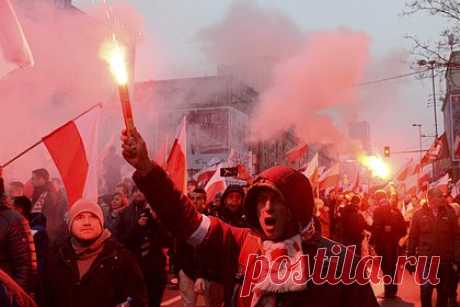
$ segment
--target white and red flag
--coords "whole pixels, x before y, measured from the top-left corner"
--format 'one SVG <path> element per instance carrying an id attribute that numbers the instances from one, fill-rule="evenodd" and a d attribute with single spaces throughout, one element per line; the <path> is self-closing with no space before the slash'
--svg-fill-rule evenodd
<path id="1" fill-rule="evenodd" d="M 417 173 L 413 173 L 406 177 L 404 182 L 405 186 L 405 192 L 408 194 L 412 195 L 416 195 L 418 190 L 418 175 Z"/>
<path id="2" fill-rule="evenodd" d="M 443 143 L 442 140 L 444 136 L 445 138 L 444 134 L 443 134 L 435 140 L 428 150 L 421 159 L 420 164 L 422 168 L 427 165 L 431 163 L 439 158 L 441 153 Z"/>
<path id="3" fill-rule="evenodd" d="M 200 171 L 194 175 L 194 179 L 197 181 L 197 185 L 201 187 L 205 187 L 208 182 L 212 177 L 216 171 L 217 167 L 216 165 L 212 165 L 212 166 L 205 168 Z"/>
<path id="4" fill-rule="evenodd" d="M 73 120 L 56 129 L 48 135 L 42 138 L 42 140 L 53 160 L 60 174 L 66 190 L 69 206 L 72 206 L 75 201 L 81 198 L 97 201 L 98 195 L 97 175 L 98 165 L 98 151 L 97 147 L 98 133 L 98 125 L 101 105 L 97 105 Z"/>
<path id="5" fill-rule="evenodd" d="M 433 179 L 433 165 L 431 164 L 429 164 L 425 166 L 420 170 L 418 182 L 420 187 L 427 186 Z"/>
<path id="6" fill-rule="evenodd" d="M 355 177 L 351 185 L 351 191 L 355 192 L 356 193 L 360 191 L 361 185 L 361 180 L 360 169 L 361 168 L 357 167 Z"/>
<path id="7" fill-rule="evenodd" d="M 415 167 L 413 159 L 410 159 L 399 171 L 396 175 L 395 177 L 398 181 L 403 182 L 405 181 L 408 176 L 412 175 L 415 171 Z"/>
<path id="8" fill-rule="evenodd" d="M 429 184 L 429 188 L 436 188 L 440 189 L 443 193 L 447 194 L 448 193 L 449 181 L 449 175 L 446 173 L 445 175 L 436 181 Z"/>
<path id="9" fill-rule="evenodd" d="M 286 152 L 286 158 L 288 162 L 289 163 L 293 163 L 299 160 L 307 153 L 309 148 L 307 144 L 300 144 L 298 145 Z"/>
<path id="10" fill-rule="evenodd" d="M 317 152 L 313 157 L 308 164 L 306 169 L 303 173 L 310 181 L 312 185 L 316 185 L 318 181 L 319 177 L 319 157 Z"/>
<path id="11" fill-rule="evenodd" d="M 322 190 L 328 189 L 335 188 L 339 185 L 340 179 L 340 163 L 336 163 L 330 168 L 325 171 L 321 176 L 319 180 L 319 189 Z"/>
<path id="12" fill-rule="evenodd" d="M 224 192 L 227 187 L 225 179 L 225 177 L 220 176 L 220 170 L 222 166 L 222 163 L 217 166 L 216 170 L 211 178 L 207 183 L 205 187 L 205 190 L 207 194 L 207 200 L 208 202 L 213 201 L 217 193 L 222 192 L 220 193 Z"/>
<path id="13" fill-rule="evenodd" d="M 186 117 L 184 117 L 175 138 L 167 159 L 166 164 L 166 170 L 175 184 L 177 189 L 182 192 L 186 192 L 187 176 L 187 149 L 186 142 L 187 138 L 186 133 Z"/>
<path id="14" fill-rule="evenodd" d="M 11 0 L 0 0 L 0 79 L 9 73 L 18 68 L 33 66 L 34 64 L 34 60 L 28 43 L 26 39 L 21 25 L 14 9 L 10 1 Z"/>

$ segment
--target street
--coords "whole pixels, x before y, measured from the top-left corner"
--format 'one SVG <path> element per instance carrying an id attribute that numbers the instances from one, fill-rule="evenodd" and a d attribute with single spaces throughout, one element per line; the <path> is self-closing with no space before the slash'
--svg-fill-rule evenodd
<path id="1" fill-rule="evenodd" d="M 386 300 L 382 299 L 384 289 L 383 288 L 383 284 L 374 284 L 373 286 L 374 292 L 378 298 L 379 302 L 382 307 L 421 307 L 419 295 L 419 287 L 415 284 L 413 279 L 411 275 L 406 271 L 404 275 L 402 286 L 399 288 L 398 293 L 399 299 L 390 300 Z M 182 302 L 179 290 L 175 289 L 166 289 L 161 306 L 178 307 L 182 306 Z M 203 298 L 199 297 L 197 306 L 205 306 Z M 433 300 L 433 305 L 435 304 L 435 300 Z M 460 296 L 456 299 L 459 300 Z"/>

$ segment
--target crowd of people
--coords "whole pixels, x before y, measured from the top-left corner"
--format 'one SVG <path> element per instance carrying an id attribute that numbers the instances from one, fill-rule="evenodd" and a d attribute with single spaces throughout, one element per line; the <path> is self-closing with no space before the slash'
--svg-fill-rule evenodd
<path id="1" fill-rule="evenodd" d="M 242 295 L 245 277 L 257 267 L 251 255 L 261 255 L 272 259 L 274 254 L 296 260 L 299 254 L 315 255 L 317 249 L 325 249 L 328 257 L 334 255 L 333 246 L 338 242 L 346 246 L 355 246 L 355 260 L 368 255 L 382 256 L 382 274 L 395 276 L 398 255 L 440 257 L 437 285 L 425 284 L 420 287 L 420 300 L 423 307 L 431 306 L 434 288 L 437 292 L 436 307 L 457 306 L 458 266 L 460 262 L 460 206 L 457 200 L 437 188 L 431 188 L 419 198 L 412 195 L 399 195 L 394 188 L 380 189 L 366 193 L 335 189 L 325 193 L 318 193 L 302 173 L 292 168 L 277 166 L 264 171 L 253 178 L 245 186 L 230 185 L 213 199 L 208 199 L 205 188 L 190 180 L 184 193 L 180 192 L 163 169 L 149 158 L 144 141 L 137 132 L 128 137 L 124 132 L 122 148 L 125 160 L 136 169 L 131 180 L 112 175 L 108 193 L 95 201 L 81 199 L 69 206 L 63 186 L 59 179 L 52 179 L 46 169 L 33 170 L 29 183 L 14 182 L 4 183 L 0 172 L 0 306 L 73 306 L 77 307 L 126 306 L 160 306 L 165 288 L 178 286 L 184 306 L 196 306 L 198 296 L 202 295 L 206 306 L 337 306 L 369 307 L 379 306 L 370 284 L 333 284 L 256 283 L 249 288 L 250 295 Z M 385 284 L 383 299 L 396 299 L 398 294 L 397 283 Z M 415 267 L 408 265 L 407 270 L 412 273 Z M 342 261 L 345 256 L 342 252 L 339 256 Z"/>

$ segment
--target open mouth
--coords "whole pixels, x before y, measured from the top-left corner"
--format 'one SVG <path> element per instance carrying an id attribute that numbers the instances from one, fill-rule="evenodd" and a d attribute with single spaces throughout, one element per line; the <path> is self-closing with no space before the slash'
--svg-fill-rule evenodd
<path id="1" fill-rule="evenodd" d="M 265 225 L 268 226 L 274 226 L 276 223 L 276 219 L 273 217 L 266 217 L 264 220 Z"/>

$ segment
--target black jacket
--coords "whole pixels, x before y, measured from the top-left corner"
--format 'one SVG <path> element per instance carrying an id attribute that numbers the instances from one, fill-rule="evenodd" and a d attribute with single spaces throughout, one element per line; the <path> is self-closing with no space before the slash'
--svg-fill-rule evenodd
<path id="1" fill-rule="evenodd" d="M 364 237 L 364 231 L 367 227 L 367 223 L 365 222 L 364 217 L 360 214 L 355 206 L 351 205 L 348 205 L 343 208 L 340 215 L 337 219 L 336 228 L 337 240 L 347 246 L 352 245 L 360 245 Z"/>
<path id="2" fill-rule="evenodd" d="M 165 228 L 161 225 L 159 221 L 154 219 L 148 207 L 139 206 L 135 204 L 131 204 L 130 206 L 123 210 L 120 214 L 118 222 L 116 225 L 115 237 L 129 250 L 133 253 L 139 261 L 142 271 L 147 274 L 166 274 L 166 258 L 161 248 L 167 247 L 172 245 L 172 238 Z M 142 213 L 149 217 L 147 225 L 142 227 L 137 223 Z"/>
<path id="3" fill-rule="evenodd" d="M 396 208 L 390 205 L 381 205 L 374 211 L 373 218 L 373 222 L 371 230 L 371 239 L 370 243 L 375 246 L 376 251 L 379 255 L 383 250 L 388 248 L 393 249 L 398 247 L 399 240 L 407 234 L 407 227 L 401 212 Z"/>
<path id="4" fill-rule="evenodd" d="M 46 286 L 42 295 L 42 307 L 113 307 L 125 301 L 129 298 L 133 300 L 130 306 L 147 306 L 147 294 L 142 274 L 134 257 L 116 241 L 109 239 L 105 243 L 101 252 L 94 261 L 89 270 L 80 281 L 77 261 L 69 239 L 64 244 L 55 248 L 47 257 L 45 265 L 45 272 L 43 281 Z"/>
<path id="5" fill-rule="evenodd" d="M 21 215 L 15 211 L 3 205 L 0 205 L 0 268 L 10 275 L 24 290 L 30 293 L 34 291 L 35 285 L 37 266 L 35 248 L 30 228 L 26 219 Z"/>
<path id="6" fill-rule="evenodd" d="M 414 213 L 409 233 L 408 244 L 408 255 L 413 256 L 440 256 L 442 261 L 460 261 L 460 238 L 458 230 L 457 218 L 453 209 L 447 206 L 443 206 L 439 208 L 438 215 L 435 217 L 431 209 L 425 205 Z"/>

